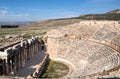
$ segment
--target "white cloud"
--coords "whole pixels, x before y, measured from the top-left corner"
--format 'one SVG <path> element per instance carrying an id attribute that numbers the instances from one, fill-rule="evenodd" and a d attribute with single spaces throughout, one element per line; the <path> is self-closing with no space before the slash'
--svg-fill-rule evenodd
<path id="1" fill-rule="evenodd" d="M 5 16 L 13 16 L 20 17 L 25 16 L 29 16 L 29 14 L 9 14 Z"/>
<path id="2" fill-rule="evenodd" d="M 4 16 L 9 12 L 7 10 L 0 10 L 0 16 Z"/>
<path id="3" fill-rule="evenodd" d="M 16 17 L 29 16 L 29 14 L 21 13 L 15 13 L 7 10 L 9 9 L 6 7 L 0 7 L 0 16 L 7 16 L 11 17 L 9 16 Z"/>
<path id="4" fill-rule="evenodd" d="M 4 9 L 0 10 L 0 16 L 11 16 L 15 17 L 13 16 L 20 17 L 25 16 L 29 16 L 29 14 L 19 14 L 13 13 L 15 14 L 11 13 L 13 14 L 10 13 L 6 10 L 2 10 Z"/>
<path id="5" fill-rule="evenodd" d="M 5 7 L 0 7 L 0 9 L 7 10 L 9 8 Z"/>
<path id="6" fill-rule="evenodd" d="M 6 10 L 0 10 L 0 16 L 11 16 L 15 17 L 13 16 L 17 17 L 28 16 L 30 15 L 28 14 L 14 14 L 16 13 L 12 14 L 8 13 L 8 11 Z"/>
<path id="7" fill-rule="evenodd" d="M 8 7 L 0 7 L 0 16 L 3 16 L 7 14 L 8 13 L 7 8 Z"/>

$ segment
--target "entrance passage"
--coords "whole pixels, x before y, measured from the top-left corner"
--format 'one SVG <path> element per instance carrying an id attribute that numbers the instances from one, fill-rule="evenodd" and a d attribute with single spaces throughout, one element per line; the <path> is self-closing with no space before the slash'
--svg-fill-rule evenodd
<path id="1" fill-rule="evenodd" d="M 69 70 L 68 66 L 65 65 L 65 64 L 58 62 L 49 60 L 51 61 L 47 62 L 47 64 L 44 68 L 42 75 L 39 77 L 42 78 L 40 77 L 45 78 L 56 78 L 63 77 L 68 74 Z"/>

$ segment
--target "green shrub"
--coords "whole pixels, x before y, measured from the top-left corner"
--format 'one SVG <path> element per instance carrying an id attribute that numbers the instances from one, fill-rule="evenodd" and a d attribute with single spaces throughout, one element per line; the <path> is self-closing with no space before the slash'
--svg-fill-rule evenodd
<path id="1" fill-rule="evenodd" d="M 33 37 L 30 35 L 26 34 L 22 36 L 24 38 L 22 39 L 27 39 Z"/>

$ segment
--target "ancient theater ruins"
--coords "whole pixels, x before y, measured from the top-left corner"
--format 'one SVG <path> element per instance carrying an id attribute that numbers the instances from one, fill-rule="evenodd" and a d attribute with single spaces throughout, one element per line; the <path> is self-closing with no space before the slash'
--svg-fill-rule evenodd
<path id="1" fill-rule="evenodd" d="M 84 79 L 96 79 L 99 77 L 119 77 L 120 75 L 120 23 L 117 21 L 106 21 L 86 20 L 80 20 L 80 22 L 72 24 L 67 25 L 64 27 L 60 27 L 56 29 L 53 29 L 47 32 L 47 33 L 43 38 L 41 41 L 40 38 L 32 38 L 27 40 L 23 40 L 4 47 L 0 49 L 0 75 L 6 75 L 10 76 L 14 74 L 14 76 L 20 77 L 35 78 L 40 78 L 41 73 L 42 74 L 48 60 L 49 59 L 55 61 L 60 62 L 68 66 L 69 70 L 69 72 L 64 76 L 59 78 L 70 78 L 75 79 L 73 78 Z"/>
<path id="2" fill-rule="evenodd" d="M 67 64 L 69 68 L 70 69 L 68 74 L 67 77 L 78 77 L 82 79 L 83 79 L 83 77 L 87 79 L 87 77 L 91 77 L 96 79 L 97 77 L 106 76 L 110 77 L 115 76 L 119 76 L 120 56 L 120 46 L 119 48 L 120 40 L 120 26 L 119 22 L 115 21 L 97 21 L 91 20 L 93 21 L 88 20 L 90 21 L 81 21 L 78 23 L 72 24 L 65 27 L 60 27 L 60 28 L 49 31 L 46 36 L 47 38 L 47 53 L 49 54 L 50 58 L 56 61 L 59 61 Z"/>

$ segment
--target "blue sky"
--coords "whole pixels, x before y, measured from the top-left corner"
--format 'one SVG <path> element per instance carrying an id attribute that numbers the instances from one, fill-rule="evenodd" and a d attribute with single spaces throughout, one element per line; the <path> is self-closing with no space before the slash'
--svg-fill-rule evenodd
<path id="1" fill-rule="evenodd" d="M 46 19 L 60 18 L 73 17 L 82 15 L 87 14 L 97 13 L 101 14 L 99 13 L 104 13 L 108 11 L 116 9 L 120 9 L 120 0 L 0 0 L 0 21 L 34 21 Z"/>

